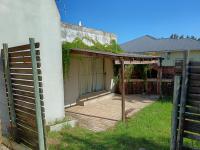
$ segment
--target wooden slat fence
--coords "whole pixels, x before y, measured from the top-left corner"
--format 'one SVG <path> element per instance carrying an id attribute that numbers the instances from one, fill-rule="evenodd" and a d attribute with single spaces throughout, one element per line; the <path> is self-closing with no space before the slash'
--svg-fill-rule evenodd
<path id="1" fill-rule="evenodd" d="M 42 86 L 42 77 L 40 67 L 41 67 L 40 56 L 39 43 L 35 43 L 34 39 L 30 39 L 30 44 L 14 47 L 8 48 L 8 45 L 6 44 L 3 45 L 3 49 L 2 51 L 4 63 L 4 73 L 6 84 L 6 88 L 11 124 L 11 129 L 15 130 L 15 139 L 20 142 L 33 149 L 45 149 L 44 127 L 45 122 L 44 121 L 45 117 L 44 112 L 43 93 Z"/>
<path id="2" fill-rule="evenodd" d="M 172 129 L 171 146 L 171 150 L 200 150 L 200 62 L 189 61 L 189 52 L 185 52 L 185 57 L 184 61 L 176 63 L 176 73 L 174 87 L 173 109 L 172 118 Z"/>

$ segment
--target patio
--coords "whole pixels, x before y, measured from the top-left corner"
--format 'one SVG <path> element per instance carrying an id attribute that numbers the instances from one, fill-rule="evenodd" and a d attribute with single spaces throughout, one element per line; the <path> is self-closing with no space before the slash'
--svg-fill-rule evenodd
<path id="1" fill-rule="evenodd" d="M 77 119 L 78 121 L 79 126 L 96 132 L 103 131 L 109 128 L 112 128 L 117 122 L 121 120 L 121 114 L 122 116 L 121 109 L 121 104 L 122 106 L 121 99 L 121 95 L 113 95 L 113 94 L 109 97 L 105 97 L 94 101 L 92 100 L 83 106 L 78 106 L 78 105 L 71 107 L 65 109 L 66 115 L 72 119 Z M 155 96 L 134 95 L 126 95 L 125 98 L 125 114 L 126 118 L 130 117 L 131 116 L 143 108 L 154 102 L 159 97 Z"/>

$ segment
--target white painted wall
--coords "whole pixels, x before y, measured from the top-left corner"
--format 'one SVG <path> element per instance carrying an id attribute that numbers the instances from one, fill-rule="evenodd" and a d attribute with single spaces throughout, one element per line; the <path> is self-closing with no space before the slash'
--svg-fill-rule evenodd
<path id="1" fill-rule="evenodd" d="M 63 82 L 62 61 L 61 38 L 60 17 L 54 0 L 0 0 L 0 45 L 5 42 L 10 46 L 14 46 L 22 44 L 27 44 L 29 41 L 29 37 L 32 37 L 36 39 L 36 41 L 41 43 L 41 48 L 40 46 L 41 54 L 42 71 L 43 79 L 43 84 L 44 96 L 45 100 L 44 102 L 45 106 L 46 120 L 47 122 L 52 121 L 57 118 L 61 118 L 64 117 L 64 103 Z M 0 90 L 0 100 L 1 102 L 5 101 L 4 93 L 5 91 Z M 3 82 L 2 75 L 0 77 L 1 83 Z M 0 89 L 2 88 L 2 84 L 0 84 Z"/>
<path id="2" fill-rule="evenodd" d="M 66 24 L 62 23 L 61 26 L 61 31 L 62 41 L 72 42 L 74 39 L 78 37 L 82 39 L 84 43 L 91 46 L 93 45 L 90 40 L 86 39 L 84 39 L 86 37 L 92 39 L 92 40 L 100 42 L 102 44 L 110 44 L 112 40 L 118 41 L 117 40 L 117 38 L 115 34 L 94 29 L 85 27 L 83 26 L 74 25 L 70 24 Z"/>

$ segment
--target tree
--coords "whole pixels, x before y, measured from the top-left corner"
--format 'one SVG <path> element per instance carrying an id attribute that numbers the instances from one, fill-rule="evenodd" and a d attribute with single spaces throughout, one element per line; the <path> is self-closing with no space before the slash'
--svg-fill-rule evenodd
<path id="1" fill-rule="evenodd" d="M 184 39 L 184 35 L 182 35 L 178 38 L 180 39 Z"/>

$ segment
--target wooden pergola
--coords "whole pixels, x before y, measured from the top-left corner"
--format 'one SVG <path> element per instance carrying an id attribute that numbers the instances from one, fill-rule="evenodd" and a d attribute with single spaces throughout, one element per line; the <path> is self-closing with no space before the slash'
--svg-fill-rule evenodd
<path id="1" fill-rule="evenodd" d="M 122 97 L 121 107 L 122 117 L 122 121 L 125 122 L 125 79 L 124 77 L 125 65 L 132 64 L 159 64 L 160 66 L 159 76 L 159 80 L 160 84 L 159 83 L 160 93 L 160 97 L 162 97 L 162 90 L 161 86 L 162 80 L 162 58 L 158 56 L 143 55 L 130 53 L 119 53 L 119 54 L 108 52 L 102 51 L 98 51 L 82 49 L 71 49 L 70 53 L 73 54 L 85 55 L 85 56 L 109 58 L 113 60 L 115 63 L 116 64 L 121 65 L 121 77 Z"/>

